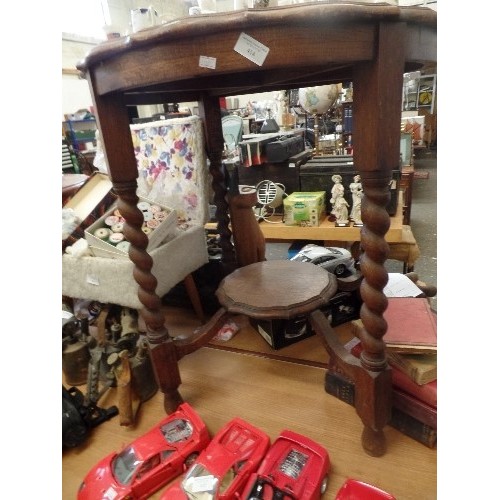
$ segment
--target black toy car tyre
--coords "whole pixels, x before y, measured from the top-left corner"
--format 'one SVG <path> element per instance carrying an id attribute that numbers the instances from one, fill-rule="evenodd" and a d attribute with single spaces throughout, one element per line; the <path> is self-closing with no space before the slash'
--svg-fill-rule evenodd
<path id="1" fill-rule="evenodd" d="M 199 455 L 199 453 L 195 452 L 193 453 L 192 453 L 185 459 L 184 464 L 185 468 L 187 469 L 195 462 Z"/>
<path id="2" fill-rule="evenodd" d="M 334 273 L 337 276 L 341 276 L 345 273 L 346 269 L 346 267 L 344 264 L 340 264 L 335 268 Z"/>

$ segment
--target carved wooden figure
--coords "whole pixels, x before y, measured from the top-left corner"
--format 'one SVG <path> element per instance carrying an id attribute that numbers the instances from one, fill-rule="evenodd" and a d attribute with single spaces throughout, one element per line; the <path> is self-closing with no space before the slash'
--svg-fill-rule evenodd
<path id="1" fill-rule="evenodd" d="M 261 231 L 253 209 L 257 204 L 257 197 L 256 190 L 247 186 L 239 186 L 238 191 L 234 193 L 230 191 L 228 194 L 230 219 L 232 225 L 233 237 L 236 254 L 237 263 L 240 267 L 265 260 L 265 239 Z"/>

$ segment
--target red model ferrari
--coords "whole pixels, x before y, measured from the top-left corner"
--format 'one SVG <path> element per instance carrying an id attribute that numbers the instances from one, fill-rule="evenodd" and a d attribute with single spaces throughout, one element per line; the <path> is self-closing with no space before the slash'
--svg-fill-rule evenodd
<path id="1" fill-rule="evenodd" d="M 182 480 L 167 488 L 161 496 L 161 500 L 235 500 L 241 498 L 241 493 L 251 474 L 255 472 L 269 447 L 270 439 L 264 432 L 254 427 L 240 418 L 236 417 L 225 425 L 214 437 L 208 446 L 199 456 L 186 473 Z"/>
<path id="2" fill-rule="evenodd" d="M 309 438 L 288 430 L 284 430 L 269 449 L 257 472 L 252 475 L 243 492 L 241 498 L 247 500 L 255 500 L 259 499 L 270 500 L 280 499 L 297 500 L 318 500 L 327 488 L 330 469 L 330 461 L 328 453 L 322 446 Z"/>
<path id="3" fill-rule="evenodd" d="M 372 485 L 353 479 L 347 479 L 338 492 L 335 500 L 396 500 L 396 498 L 390 494 Z"/>
<path id="4" fill-rule="evenodd" d="M 91 469 L 81 484 L 77 496 L 78 500 L 101 500 L 146 499 L 170 481 L 184 472 L 211 440 L 208 431 L 201 418 L 189 404 L 183 402 L 176 411 L 163 419 L 149 431 L 128 445 L 119 453 L 114 452 L 107 456 Z"/>

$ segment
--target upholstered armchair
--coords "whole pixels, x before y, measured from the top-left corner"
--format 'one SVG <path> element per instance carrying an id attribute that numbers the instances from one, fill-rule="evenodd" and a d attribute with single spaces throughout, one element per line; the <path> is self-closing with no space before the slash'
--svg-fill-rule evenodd
<path id="1" fill-rule="evenodd" d="M 209 179 L 202 121 L 197 115 L 134 125 L 130 127 L 138 168 L 137 195 L 176 210 L 178 221 L 174 230 L 160 246 L 150 251 L 153 262 L 152 272 L 158 281 L 156 293 L 161 297 L 183 280 L 196 313 L 202 320 L 203 314 L 200 301 L 191 273 L 208 262 L 208 256 L 204 226 L 208 219 Z M 62 292 L 65 296 L 99 301 L 139 309 L 143 307 L 137 296 L 138 286 L 134 278 L 134 264 L 128 259 L 118 259 L 95 256 L 77 256 L 64 254 L 62 265 Z"/>

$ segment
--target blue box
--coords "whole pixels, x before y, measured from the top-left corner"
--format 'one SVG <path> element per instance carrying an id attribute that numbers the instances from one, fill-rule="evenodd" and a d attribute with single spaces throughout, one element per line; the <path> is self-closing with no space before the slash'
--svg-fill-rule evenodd
<path id="1" fill-rule="evenodd" d="M 318 243 L 317 241 L 309 240 L 294 240 L 293 242 L 288 249 L 288 259 L 290 259 L 296 255 L 305 245 L 312 243 L 316 244 Z"/>

